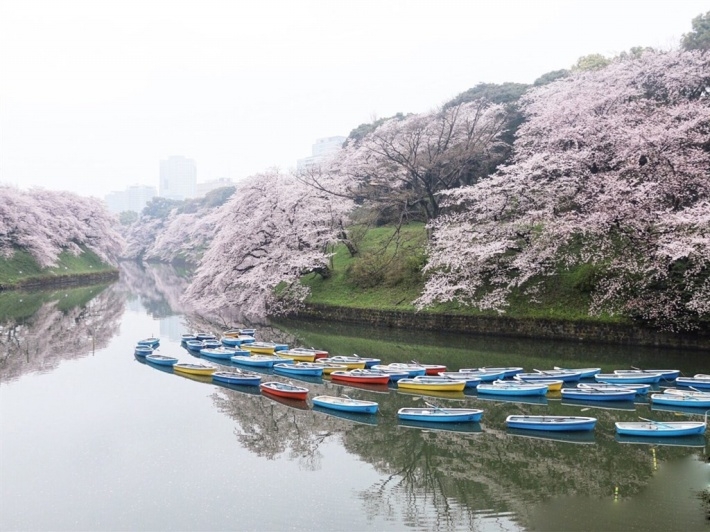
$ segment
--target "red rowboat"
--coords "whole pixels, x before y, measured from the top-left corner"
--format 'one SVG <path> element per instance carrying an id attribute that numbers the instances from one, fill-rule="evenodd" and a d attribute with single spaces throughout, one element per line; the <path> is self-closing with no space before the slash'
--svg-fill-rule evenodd
<path id="1" fill-rule="evenodd" d="M 348 382 L 352 383 L 381 384 L 388 384 L 390 379 L 389 375 L 378 372 L 372 372 L 368 370 L 355 369 L 348 371 L 333 371 L 330 375 L 332 381 Z"/>
<path id="2" fill-rule="evenodd" d="M 307 388 L 285 383 L 273 381 L 260 384 L 260 388 L 263 393 L 269 394 L 274 396 L 300 400 L 307 400 L 307 395 L 309 390 Z"/>

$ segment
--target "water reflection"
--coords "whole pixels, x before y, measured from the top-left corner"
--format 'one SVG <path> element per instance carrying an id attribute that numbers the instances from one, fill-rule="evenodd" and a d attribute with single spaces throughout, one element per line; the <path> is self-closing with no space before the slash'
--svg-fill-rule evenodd
<path id="1" fill-rule="evenodd" d="M 307 383 L 311 396 L 326 394 L 378 401 L 379 413 L 371 417 L 320 410 L 303 401 L 289 402 L 261 395 L 258 388 L 213 383 L 210 378 L 171 373 L 172 368 L 148 364 L 124 351 L 130 362 L 130 379 L 143 405 L 154 397 L 185 398 L 183 408 L 202 399 L 208 405 L 192 413 L 191 421 L 166 435 L 146 429 L 149 439 L 172 445 L 197 429 L 204 420 L 218 418 L 215 435 L 227 424 L 227 440 L 217 451 L 238 447 L 245 465 L 259 471 L 269 469 L 268 461 L 282 465 L 292 462 L 302 471 L 337 476 L 340 488 L 354 512 L 386 527 L 425 529 L 523 529 L 552 523 L 558 503 L 575 504 L 582 509 L 592 501 L 609 500 L 615 489 L 629 500 L 638 500 L 652 482 L 659 465 L 693 459 L 696 466 L 705 455 L 705 440 L 684 440 L 683 445 L 622 441 L 615 437 L 614 422 L 635 420 L 652 412 L 659 419 L 674 419 L 678 412 L 658 411 L 648 404 L 631 404 L 612 409 L 545 398 L 490 398 L 471 393 L 436 395 L 438 405 L 484 408 L 483 422 L 461 426 L 414 426 L 397 421 L 398 408 L 423 405 L 425 393 L 404 393 L 393 388 L 334 384 L 326 378 Z M 113 339 L 127 304 L 138 305 L 149 323 L 154 317 L 172 324 L 164 349 L 173 349 L 189 360 L 193 356 L 179 346 L 181 333 L 202 330 L 216 333 L 236 324 L 226 318 L 218 323 L 188 313 L 179 303 L 181 276 L 161 268 L 122 265 L 127 272 L 115 286 L 74 298 L 78 304 L 63 306 L 57 298 L 37 303 L 30 312 L 12 317 L 2 324 L 3 341 L 14 340 L 21 348 L 8 353 L 0 369 L 2 380 L 50 366 L 49 361 L 81 356 Z M 688 372 L 709 372 L 699 358 L 654 360 L 653 349 L 649 361 L 637 362 L 622 349 L 598 349 L 531 342 L 392 331 L 292 323 L 282 327 L 262 326 L 257 331 L 262 340 L 327 349 L 333 354 L 376 356 L 388 363 L 416 358 L 424 363 L 444 362 L 451 367 L 522 365 L 526 367 L 553 367 L 563 355 L 579 361 L 575 366 L 605 366 L 605 370 L 632 365 L 682 367 Z M 511 414 L 579 415 L 585 410 L 598 419 L 596 431 L 577 434 L 535 433 L 508 430 L 504 419 Z M 332 465 L 333 447 L 342 453 L 337 458 L 359 470 L 372 470 L 376 480 L 355 488 L 355 481 L 341 474 L 341 464 Z M 266 517 L 262 528 L 280 528 L 266 518 L 284 500 L 278 500 L 260 514 Z M 154 424 L 150 408 L 139 410 L 146 427 Z M 634 522 L 623 517 L 623 508 L 616 508 L 616 519 L 628 528 Z M 41 357 L 32 350 L 41 339 L 45 342 Z M 199 479 L 207 486 L 216 479 L 205 476 Z M 108 390 L 120 390 L 120 384 L 106 383 Z M 231 362 L 215 361 L 221 367 L 233 367 Z M 681 514 L 676 521 L 681 528 L 686 522 Z M 272 376 L 272 371 L 254 368 L 261 373 Z M 20 307 L 16 300 L 4 307 Z"/>
<path id="2" fill-rule="evenodd" d="M 27 373 L 53 371 L 62 361 L 82 357 L 106 347 L 118 330 L 121 317 L 125 307 L 125 299 L 116 291 L 106 285 L 47 291 L 19 292 L 0 292 L 0 353 L 0 381 L 11 381 Z"/>

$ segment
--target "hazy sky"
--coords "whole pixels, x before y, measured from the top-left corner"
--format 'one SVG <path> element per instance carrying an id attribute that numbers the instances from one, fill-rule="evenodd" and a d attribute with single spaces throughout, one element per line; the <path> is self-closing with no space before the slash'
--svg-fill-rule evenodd
<path id="1" fill-rule="evenodd" d="M 400 112 L 422 112 L 437 106 L 480 82 L 532 82 L 545 72 L 570 67 L 581 56 L 596 52 L 610 56 L 635 46 L 674 47 L 690 28 L 693 17 L 710 10 L 709 0 L 648 0 L 642 1 L 440 0 L 220 1 L 0 0 L 0 182 L 24 188 L 38 186 L 98 196 L 138 183 L 157 186 L 160 160 L 176 154 L 195 159 L 199 182 L 227 176 L 236 180 L 271 167 L 293 168 L 297 159 L 308 156 L 315 138 L 347 134 L 357 125 Z"/>

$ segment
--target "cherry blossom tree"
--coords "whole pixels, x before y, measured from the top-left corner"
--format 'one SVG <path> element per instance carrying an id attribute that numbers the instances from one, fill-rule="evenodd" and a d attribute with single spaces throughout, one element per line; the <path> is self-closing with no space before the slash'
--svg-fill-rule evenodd
<path id="1" fill-rule="evenodd" d="M 298 306 L 308 293 L 308 288 L 300 283 L 301 276 L 311 273 L 329 276 L 331 247 L 338 239 L 342 220 L 353 206 L 351 201 L 330 195 L 301 183 L 292 176 L 272 171 L 251 178 L 227 204 L 220 208 L 219 219 L 214 240 L 204 256 L 186 295 L 205 311 L 216 314 L 223 309 L 239 308 L 246 317 L 271 315 L 290 310 Z"/>
<path id="2" fill-rule="evenodd" d="M 426 271 L 431 275 L 418 304 L 422 307 L 438 301 L 456 300 L 485 309 L 504 310 L 511 290 L 518 289 L 533 294 L 540 279 L 566 268 L 585 264 L 592 267 L 594 285 L 592 311 L 616 313 L 643 319 L 667 329 L 689 328 L 710 315 L 710 73 L 710 57 L 697 52 L 674 51 L 665 53 L 649 52 L 636 57 L 620 58 L 600 70 L 577 71 L 568 77 L 530 91 L 521 100 L 527 120 L 518 131 L 513 162 L 493 178 L 446 194 L 446 214 L 430 223 L 433 234 Z"/>
<path id="3" fill-rule="evenodd" d="M 10 187 L 0 187 L 0 256 L 9 257 L 18 249 L 23 249 L 29 252 L 41 267 L 54 266 L 61 252 L 69 252 L 79 256 L 85 248 L 95 253 L 100 259 L 109 264 L 115 264 L 123 244 L 123 239 L 115 229 L 118 224 L 116 219 L 99 200 L 80 196 L 70 193 L 37 189 L 23 191 Z"/>
<path id="4" fill-rule="evenodd" d="M 322 190 L 347 197 L 376 209 L 393 211 L 400 216 L 431 220 L 439 214 L 439 195 L 444 190 L 471 184 L 489 172 L 492 164 L 498 163 L 498 154 L 506 147 L 501 138 L 506 121 L 504 107 L 482 99 L 447 107 L 431 112 L 390 118 L 360 139 L 350 139 L 344 149 L 327 165 L 304 172 L 299 176 L 302 181 Z"/>

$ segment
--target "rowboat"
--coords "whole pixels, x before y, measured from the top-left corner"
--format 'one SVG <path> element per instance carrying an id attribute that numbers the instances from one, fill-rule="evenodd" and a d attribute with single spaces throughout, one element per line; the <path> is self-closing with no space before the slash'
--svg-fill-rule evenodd
<path id="1" fill-rule="evenodd" d="M 593 378 L 597 374 L 601 372 L 601 368 L 565 368 L 554 366 L 555 370 L 576 372 L 580 373 L 580 378 L 584 379 L 587 378 Z"/>
<path id="2" fill-rule="evenodd" d="M 634 369 L 614 370 L 614 373 L 628 373 L 653 374 L 657 373 L 661 374 L 661 380 L 672 380 L 680 376 L 680 370 L 674 369 L 644 369 L 632 368 Z"/>
<path id="3" fill-rule="evenodd" d="M 579 388 L 585 388 L 601 390 L 605 390 L 632 389 L 638 394 L 644 395 L 647 394 L 652 385 L 648 384 L 640 384 L 628 383 L 624 384 L 620 383 L 616 384 L 610 383 L 580 383 L 576 385 Z"/>
<path id="4" fill-rule="evenodd" d="M 512 428 L 532 430 L 557 431 L 580 431 L 593 430 L 598 419 L 592 417 L 572 416 L 527 415 L 509 415 L 506 419 L 506 423 L 507 427 Z"/>
<path id="5" fill-rule="evenodd" d="M 483 367 L 478 369 L 482 371 L 504 372 L 504 378 L 511 378 L 520 373 L 523 372 L 524 367 Z"/>
<path id="6" fill-rule="evenodd" d="M 328 351 L 311 348 L 298 347 L 300 348 L 294 348 L 288 349 L 288 351 L 295 354 L 300 353 L 307 355 L 314 354 L 314 360 L 318 360 L 320 359 L 327 358 L 329 355 Z"/>
<path id="7" fill-rule="evenodd" d="M 391 363 L 387 365 L 376 365 L 372 366 L 372 369 L 382 369 L 386 370 L 389 369 L 400 371 L 408 371 L 409 377 L 424 376 L 426 373 L 426 368 L 414 363 Z"/>
<path id="8" fill-rule="evenodd" d="M 571 370 L 559 370 L 555 369 L 549 370 L 540 370 L 534 369 L 534 373 L 521 373 L 517 375 L 522 379 L 526 381 L 543 380 L 548 379 L 563 380 L 563 382 L 576 382 L 580 380 L 583 372 Z"/>
<path id="9" fill-rule="evenodd" d="M 440 372 L 439 375 L 440 376 L 455 380 L 464 380 L 466 384 L 465 385 L 466 388 L 475 388 L 482 382 L 480 378 L 476 376 L 469 373 L 463 372 Z"/>
<path id="10" fill-rule="evenodd" d="M 205 332 L 200 332 L 195 335 L 197 341 L 212 340 L 216 340 L 216 336 L 214 334 Z"/>
<path id="11" fill-rule="evenodd" d="M 442 372 L 446 372 L 448 368 L 444 365 L 436 364 L 423 364 L 413 359 L 412 364 L 425 368 L 425 375 L 432 376 L 438 376 Z"/>
<path id="12" fill-rule="evenodd" d="M 222 336 L 219 341 L 224 345 L 228 347 L 239 347 L 246 343 L 252 343 L 256 340 L 251 336 L 240 335 L 236 336 Z"/>
<path id="13" fill-rule="evenodd" d="M 399 419 L 404 420 L 414 421 L 455 423 L 468 422 L 480 422 L 484 411 L 480 409 L 462 408 L 444 408 L 428 403 L 426 408 L 400 408 L 397 413 Z"/>
<path id="14" fill-rule="evenodd" d="M 466 382 L 462 380 L 458 381 L 440 377 L 435 377 L 417 376 L 419 377 L 400 379 L 397 383 L 397 387 L 401 389 L 414 390 L 442 391 L 451 392 L 461 392 L 465 389 Z"/>
<path id="15" fill-rule="evenodd" d="M 525 382 L 537 384 L 543 384 L 547 386 L 547 392 L 558 392 L 561 390 L 564 383 L 562 380 L 554 379 L 538 379 L 530 381 L 525 381 L 518 376 L 520 375 L 516 375 L 512 378 L 520 382 Z"/>
<path id="16" fill-rule="evenodd" d="M 624 384 L 657 384 L 661 379 L 661 374 L 659 373 L 652 374 L 642 373 L 621 373 L 601 374 L 601 373 L 594 376 L 596 382 Z"/>
<path id="17" fill-rule="evenodd" d="M 698 389 L 705 389 L 710 390 L 710 376 L 700 376 L 697 374 L 693 377 L 678 377 L 674 380 L 677 386 L 688 387 L 692 387 Z"/>
<path id="18" fill-rule="evenodd" d="M 274 381 L 268 381 L 270 382 L 260 383 L 260 390 L 264 393 L 279 397 L 290 399 L 303 400 L 305 401 L 309 390 L 307 388 L 298 386 L 291 384 Z"/>
<path id="19" fill-rule="evenodd" d="M 389 383 L 390 375 L 363 369 L 352 369 L 354 370 L 339 371 L 335 371 L 330 374 L 331 381 L 336 381 L 349 383 L 374 384 L 385 385 Z"/>
<path id="20" fill-rule="evenodd" d="M 254 354 L 256 355 L 247 356 L 237 355 L 230 358 L 231 362 L 235 364 L 252 367 L 272 368 L 275 363 L 288 363 L 287 360 L 275 355 L 264 355 Z"/>
<path id="21" fill-rule="evenodd" d="M 347 371 L 347 366 L 328 362 L 323 362 L 320 360 L 315 363 L 320 365 L 323 369 L 323 375 L 329 375 L 336 371 Z"/>
<path id="22" fill-rule="evenodd" d="M 518 381 L 505 381 L 499 380 L 492 383 L 487 383 L 478 385 L 477 390 L 478 394 L 502 395 L 507 396 L 516 396 L 545 395 L 549 389 L 546 384 L 527 383 Z"/>
<path id="23" fill-rule="evenodd" d="M 377 365 L 377 364 L 368 369 L 370 371 L 385 374 L 389 376 L 391 382 L 395 382 L 403 378 L 409 378 L 409 371 L 389 368 L 388 365 Z"/>
<path id="24" fill-rule="evenodd" d="M 710 408 L 710 393 L 706 394 L 706 397 L 688 394 L 673 394 L 663 393 L 661 394 L 652 394 L 650 398 L 653 404 L 657 404 L 673 406 L 700 408 Z"/>
<path id="25" fill-rule="evenodd" d="M 148 355 L 153 353 L 153 348 L 147 345 L 137 345 L 134 349 L 134 354 L 139 357 L 145 357 Z"/>
<path id="26" fill-rule="evenodd" d="M 295 349 L 290 349 L 286 350 L 279 351 L 277 355 L 283 359 L 289 359 L 293 361 L 302 362 L 314 362 L 316 356 L 314 352 L 305 352 Z M 245 344 L 245 350 L 247 347 Z M 274 351 L 272 354 L 276 354 Z"/>
<path id="27" fill-rule="evenodd" d="M 632 389 L 619 388 L 602 390 L 594 388 L 563 388 L 561 391 L 562 398 L 567 399 L 593 401 L 633 401 L 636 395 L 636 391 Z"/>
<path id="28" fill-rule="evenodd" d="M 145 356 L 147 362 L 162 366 L 171 366 L 175 365 L 178 361 L 178 359 L 173 357 L 152 353 Z"/>
<path id="29" fill-rule="evenodd" d="M 306 362 L 291 362 L 289 363 L 278 363 L 273 366 L 274 373 L 291 376 L 322 376 L 323 372 L 323 365 Z"/>
<path id="30" fill-rule="evenodd" d="M 710 399 L 710 392 L 690 390 L 688 389 L 671 388 L 667 388 L 663 390 L 663 394 L 676 395 L 681 395 L 692 396 L 697 397 L 703 399 Z"/>
<path id="31" fill-rule="evenodd" d="M 236 356 L 237 350 L 224 347 L 216 347 L 212 348 L 203 348 L 199 351 L 200 355 L 222 360 L 229 360 L 232 356 Z"/>
<path id="32" fill-rule="evenodd" d="M 325 396 L 317 396 L 312 399 L 313 404 L 325 408 L 349 412 L 369 414 L 375 414 L 378 410 L 378 402 L 353 399 L 349 397 Z"/>
<path id="33" fill-rule="evenodd" d="M 256 342 L 246 343 L 241 346 L 245 349 L 248 350 L 252 353 L 265 354 L 274 354 L 277 348 L 277 344 L 269 342 Z"/>
<path id="34" fill-rule="evenodd" d="M 160 341 L 160 339 L 155 337 L 152 337 L 148 338 L 142 339 L 137 342 L 137 345 L 146 346 L 153 348 L 155 348 L 159 345 Z"/>
<path id="35" fill-rule="evenodd" d="M 199 340 L 196 339 L 192 340 L 186 340 L 185 342 L 185 346 L 189 351 L 198 352 L 203 348 L 205 347 L 202 340 Z"/>
<path id="36" fill-rule="evenodd" d="M 336 355 L 328 359 L 334 363 L 350 365 L 351 364 L 354 366 L 348 369 L 369 369 L 376 365 L 381 363 L 381 359 L 370 357 L 362 357 L 356 354 L 348 356 Z M 364 367 L 360 367 L 360 363 L 364 363 Z"/>
<path id="37" fill-rule="evenodd" d="M 172 366 L 174 371 L 191 375 L 204 376 L 211 376 L 216 370 L 215 366 L 203 365 L 205 364 L 182 363 L 177 363 Z"/>
<path id="38" fill-rule="evenodd" d="M 664 422 L 641 418 L 643 421 L 635 422 L 615 422 L 616 433 L 622 435 L 660 437 L 672 437 L 687 436 L 705 433 L 707 426 L 707 413 L 706 420 L 697 422 L 689 421 L 676 421 Z"/>
<path id="39" fill-rule="evenodd" d="M 490 370 L 486 370 L 479 368 L 463 368 L 458 370 L 461 373 L 466 373 L 470 375 L 479 378 L 483 382 L 492 382 L 496 380 L 505 378 L 506 371 L 503 369 Z"/>
<path id="40" fill-rule="evenodd" d="M 181 337 L 181 344 L 185 344 L 188 340 L 196 340 L 196 336 L 193 334 L 188 333 L 186 334 L 182 334 Z"/>
<path id="41" fill-rule="evenodd" d="M 214 381 L 220 382 L 228 384 L 258 386 L 261 380 L 261 376 L 255 373 L 237 370 L 235 371 L 218 371 L 212 374 L 212 377 Z"/>

